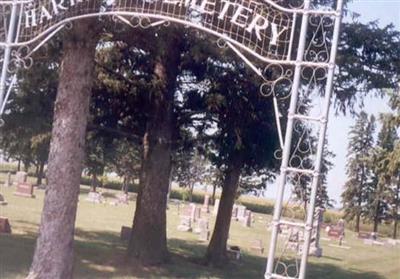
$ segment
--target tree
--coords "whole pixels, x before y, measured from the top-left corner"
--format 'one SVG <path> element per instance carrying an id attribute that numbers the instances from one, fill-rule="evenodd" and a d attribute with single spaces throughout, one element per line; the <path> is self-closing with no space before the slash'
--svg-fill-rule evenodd
<path id="1" fill-rule="evenodd" d="M 391 114 L 380 114 L 380 121 L 382 125 L 381 129 L 378 135 L 377 145 L 371 155 L 371 167 L 374 177 L 372 185 L 373 189 L 370 193 L 367 206 L 368 210 L 368 217 L 374 222 L 373 231 L 377 233 L 379 224 L 382 220 L 390 218 L 390 201 L 393 197 L 390 195 L 395 194 L 392 190 L 393 185 L 397 177 L 392 174 L 389 169 L 390 159 L 390 154 L 395 150 L 395 145 L 399 138 L 396 131 L 398 127 L 393 124 Z M 396 184 L 395 189 L 398 188 Z"/>
<path id="2" fill-rule="evenodd" d="M 344 191 L 342 194 L 342 199 L 346 218 L 351 220 L 355 218 L 355 230 L 358 232 L 360 228 L 360 217 L 366 214 L 365 206 L 367 202 L 368 194 L 371 181 L 372 175 L 369 163 L 369 156 L 373 149 L 374 140 L 373 137 L 375 129 L 375 119 L 373 116 L 369 117 L 363 110 L 357 117 L 355 125 L 351 127 L 350 134 L 350 139 L 348 147 L 347 162 L 346 166 L 347 180 L 344 186 Z"/>
<path id="3" fill-rule="evenodd" d="M 94 56 L 97 43 L 97 19 L 79 21 L 79 24 L 75 24 L 63 44 L 63 54 L 54 113 L 54 118 L 48 168 L 48 178 L 49 184 L 46 192 L 37 242 L 32 264 L 28 278 L 52 279 L 57 278 L 67 279 L 73 277 L 73 239 L 80 182 L 84 152 L 86 127 L 89 108 L 89 103 L 92 86 L 92 79 L 94 72 Z"/>
<path id="4" fill-rule="evenodd" d="M 30 70 L 21 70 L 18 74 L 16 92 L 12 94 L 7 106 L 7 110 L 4 116 L 5 122 L 5 126 L 1 128 L 0 141 L 0 147 L 8 157 L 24 162 L 26 170 L 32 164 L 36 165 L 37 171 L 37 184 L 41 185 L 44 171 L 44 167 L 47 161 L 50 143 L 50 137 L 52 125 L 53 109 L 57 88 L 57 70 L 60 58 L 60 43 L 57 39 L 35 54 L 33 58 L 35 62 L 34 71 Z M 46 59 L 43 58 L 45 52 Z"/>
<path id="5" fill-rule="evenodd" d="M 196 183 L 204 183 L 207 177 L 211 176 L 211 164 L 203 154 L 201 154 L 197 148 L 191 148 L 188 150 L 179 150 L 182 152 L 176 152 L 174 158 L 173 178 L 178 182 L 180 187 L 188 188 L 189 196 L 189 201 L 192 202 L 193 194 L 194 187 Z"/>
<path id="6" fill-rule="evenodd" d="M 113 154 L 110 162 L 108 168 L 111 170 L 116 172 L 119 176 L 123 178 L 122 189 L 121 189 L 124 193 L 128 193 L 129 188 L 129 184 L 134 182 L 134 179 L 139 177 L 140 173 L 140 146 L 126 139 L 119 139 L 113 141 Z"/>
<path id="7" fill-rule="evenodd" d="M 216 222 L 206 254 L 206 262 L 215 265 L 222 265 L 227 259 L 227 243 L 233 206 L 236 198 L 241 174 L 249 175 L 259 170 L 266 169 L 270 170 L 275 167 L 274 152 L 277 147 L 277 137 L 274 123 L 274 112 L 271 101 L 258 94 L 259 90 L 257 77 L 246 69 L 244 64 L 230 59 L 224 59 L 206 58 L 206 66 L 201 70 L 202 64 L 197 61 L 189 69 L 196 69 L 192 73 L 199 77 L 196 82 L 198 86 L 197 90 L 191 90 L 183 96 L 186 106 L 184 110 L 191 111 L 190 117 L 192 121 L 203 123 L 194 126 L 198 132 L 199 136 L 210 140 L 213 152 L 209 153 L 210 160 L 222 173 L 221 187 L 222 191 Z M 209 134 L 207 130 L 209 124 L 213 127 L 214 133 Z"/>
<path id="8" fill-rule="evenodd" d="M 166 218 L 167 198 L 169 187 L 169 180 L 171 172 L 171 151 L 175 125 L 174 106 L 174 101 L 182 49 L 182 38 L 180 33 L 172 29 L 168 31 L 157 32 L 158 37 L 149 44 L 153 47 L 150 52 L 154 59 L 152 72 L 153 76 L 152 84 L 153 88 L 148 95 L 148 118 L 146 122 L 146 128 L 143 138 L 143 145 L 142 162 L 140 178 L 140 184 L 133 224 L 132 232 L 128 247 L 128 255 L 137 259 L 144 264 L 158 264 L 164 262 L 168 259 L 168 253 L 166 237 Z"/>

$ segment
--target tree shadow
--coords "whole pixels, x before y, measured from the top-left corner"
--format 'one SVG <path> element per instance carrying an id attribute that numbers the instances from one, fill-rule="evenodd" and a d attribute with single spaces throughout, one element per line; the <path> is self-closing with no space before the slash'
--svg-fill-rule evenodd
<path id="1" fill-rule="evenodd" d="M 262 255 L 258 256 L 244 252 L 241 260 L 231 262 L 222 268 L 214 268 L 202 264 L 202 258 L 206 250 L 206 243 L 198 241 L 190 241 L 174 238 L 169 239 L 168 243 L 171 254 L 169 262 L 160 266 L 154 267 L 143 266 L 133 260 L 127 261 L 125 257 L 126 249 L 126 244 L 119 239 L 119 233 L 107 231 L 86 231 L 78 228 L 76 232 L 75 249 L 75 271 L 74 278 L 111 278 L 115 277 L 132 278 L 257 278 L 263 278 L 266 261 L 266 257 Z M 24 277 L 28 272 L 32 258 L 37 232 L 29 231 L 23 234 L 0 235 L 0 248 L 1 278 L 7 278 Z M 308 279 L 384 279 L 384 277 L 374 272 L 367 272 L 354 269 L 346 270 L 336 265 L 324 263 L 311 262 L 308 266 Z"/>

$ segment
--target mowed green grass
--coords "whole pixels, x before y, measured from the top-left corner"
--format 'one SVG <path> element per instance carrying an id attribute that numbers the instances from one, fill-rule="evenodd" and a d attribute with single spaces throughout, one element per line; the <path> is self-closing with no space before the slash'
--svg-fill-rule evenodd
<path id="1" fill-rule="evenodd" d="M 199 241 L 195 233 L 178 232 L 176 228 L 179 222 L 177 203 L 171 202 L 167 213 L 168 219 L 168 243 L 171 254 L 171 262 L 160 267 L 141 267 L 134 263 L 125 261 L 125 253 L 126 243 L 120 241 L 119 234 L 122 225 L 131 226 L 135 206 L 135 202 L 131 201 L 129 205 L 112 206 L 108 202 L 104 204 L 93 204 L 85 201 L 88 188 L 82 187 L 77 215 L 75 243 L 75 271 L 74 278 L 257 278 L 263 278 L 266 256 L 250 249 L 252 240 L 261 238 L 267 250 L 270 234 L 266 227 L 272 216 L 257 214 L 252 228 L 246 228 L 236 221 L 232 223 L 229 240 L 229 244 L 239 246 L 243 252 L 243 257 L 241 261 L 231 263 L 222 269 L 211 268 L 201 264 L 201 259 L 205 252 L 207 243 Z M 334 242 L 323 240 L 322 245 L 324 254 L 323 258 L 311 258 L 309 264 L 309 270 L 307 278 L 344 279 L 400 278 L 400 246 L 392 247 L 368 246 L 356 238 L 354 233 L 346 231 L 346 244 L 350 249 L 330 247 Z M 12 235 L 0 234 L 0 278 L 26 278 L 32 257 L 43 203 L 44 191 L 35 189 L 36 199 L 25 198 L 12 195 L 16 187 L 6 188 L 1 186 L 1 192 L 8 202 L 7 206 L 0 207 L 0 215 L 9 218 L 12 228 Z M 107 191 L 108 201 L 111 201 L 115 191 Z M 215 219 L 211 214 L 210 225 L 212 229 Z"/>

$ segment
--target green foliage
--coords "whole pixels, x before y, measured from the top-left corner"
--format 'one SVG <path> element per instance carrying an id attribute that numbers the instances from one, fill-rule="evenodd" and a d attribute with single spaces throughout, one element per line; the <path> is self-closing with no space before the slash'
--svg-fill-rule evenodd
<path id="1" fill-rule="evenodd" d="M 342 195 L 345 213 L 345 217 L 349 220 L 363 216 L 367 214 L 366 204 L 368 203 L 368 196 L 371 191 L 372 173 L 370 166 L 370 154 L 373 149 L 374 141 L 373 137 L 375 129 L 375 119 L 372 115 L 370 119 L 365 112 L 361 112 L 356 120 L 355 125 L 351 127 L 350 134 L 350 139 L 348 147 L 346 171 L 348 178 L 345 184 L 345 189 Z"/>

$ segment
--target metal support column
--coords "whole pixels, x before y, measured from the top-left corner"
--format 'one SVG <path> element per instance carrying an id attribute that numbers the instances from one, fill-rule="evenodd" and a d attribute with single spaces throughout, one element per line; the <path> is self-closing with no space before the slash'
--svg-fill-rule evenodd
<path id="1" fill-rule="evenodd" d="M 303 60 L 307 34 L 308 20 L 309 16 L 307 12 L 302 15 L 302 19 L 300 33 L 300 40 L 298 46 L 298 50 L 296 58 L 296 63 L 291 94 L 290 105 L 288 115 L 288 120 L 285 137 L 279 181 L 278 182 L 278 194 L 274 210 L 272 224 L 272 232 L 265 275 L 265 279 L 270 279 L 274 278 L 273 275 L 274 262 L 277 240 L 278 242 L 279 224 L 281 216 L 282 206 L 285 189 L 287 173 L 291 150 L 291 146 L 294 120 L 293 116 L 295 115 L 299 90 L 301 74 L 301 63 Z M 304 10 L 307 11 L 310 7 L 310 0 L 305 0 L 304 5 Z"/>
<path id="2" fill-rule="evenodd" d="M 279 278 L 289 278 L 288 275 L 283 276 L 274 273 L 275 254 L 278 238 L 280 224 L 288 223 L 281 219 L 283 196 L 284 196 L 287 174 L 291 172 L 306 172 L 313 176 L 312 181 L 309 205 L 308 206 L 306 222 L 297 224 L 305 229 L 304 237 L 304 241 L 301 253 L 301 260 L 298 278 L 305 279 L 310 242 L 312 233 L 315 205 L 319 181 L 320 171 L 324 147 L 330 103 L 330 99 L 332 94 L 333 81 L 337 49 L 343 4 L 343 0 L 338 0 L 337 4 L 332 43 L 329 60 L 323 107 L 321 116 L 315 119 L 306 115 L 301 115 L 295 114 L 296 110 L 300 83 L 301 63 L 303 59 L 305 48 L 308 19 L 308 11 L 310 7 L 310 1 L 305 1 L 304 6 L 305 12 L 302 19 L 299 43 L 292 89 L 285 139 L 281 167 L 281 172 L 278 183 L 278 194 L 274 211 L 272 226 L 272 233 L 269 250 L 267 266 L 265 276 L 266 279 Z M 294 119 L 306 121 L 317 121 L 319 124 L 319 130 L 317 150 L 315 164 L 313 170 L 303 170 L 295 168 L 290 168 L 288 164 L 290 157 Z"/>
<path id="3" fill-rule="evenodd" d="M 341 21 L 341 17 L 343 5 L 343 0 L 338 0 L 336 9 L 337 13 L 335 19 L 332 43 L 330 54 L 328 72 L 327 77 L 322 115 L 320 127 L 314 173 L 313 177 L 310 197 L 310 201 L 308 206 L 303 248 L 302 253 L 299 276 L 300 279 L 304 279 L 306 274 L 306 270 L 308 257 L 313 225 L 314 212 L 317 193 L 319 182 L 319 178 L 325 141 L 328 117 L 333 86 L 333 82 L 335 67 L 335 62 L 337 51 L 337 47 L 339 39 L 339 34 Z"/>
<path id="4" fill-rule="evenodd" d="M 4 57 L 1 71 L 0 84 L 0 108 L 4 108 L 3 104 L 6 100 L 5 101 L 6 84 L 9 64 L 10 62 L 12 43 L 14 39 L 15 33 L 15 26 L 17 18 L 17 2 L 18 1 L 14 0 L 12 4 L 9 23 L 8 26 L 6 41 L 6 44 L 4 48 Z M 0 117 L 2 116 L 3 111 L 0 111 Z M 2 125 L 1 121 L 2 123 L 1 117 L 0 119 L 0 126 Z"/>

